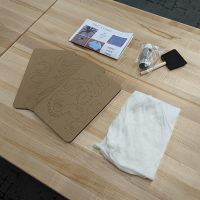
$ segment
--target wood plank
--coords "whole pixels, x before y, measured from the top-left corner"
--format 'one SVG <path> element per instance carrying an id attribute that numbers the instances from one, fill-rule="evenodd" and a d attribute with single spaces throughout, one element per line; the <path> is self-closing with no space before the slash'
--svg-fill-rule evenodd
<path id="1" fill-rule="evenodd" d="M 95 200 L 96 199 L 98 200 L 99 198 L 95 196 L 72 181 L 56 171 L 30 156 L 30 155 L 14 146 L 2 139 L 0 139 L 0 155 L 5 158 L 10 162 L 18 166 L 19 168 L 33 176 L 36 180 L 39 176 L 41 181 L 45 184 L 53 188 L 54 188 L 54 190 L 62 195 L 67 196 L 71 199 L 83 199 L 81 198 Z M 81 193 L 81 197 L 80 196 L 77 192 L 78 189 Z"/>
<path id="2" fill-rule="evenodd" d="M 44 0 L 42 1 L 38 0 L 34 1 L 28 0 L 0 0 L 0 51 L 0 55 L 2 55 L 19 37 L 40 17 L 41 17 L 44 12 L 57 1 L 55 0 Z"/>
<path id="3" fill-rule="evenodd" d="M 200 37 L 195 29 L 190 28 L 189 30 L 181 25 L 176 27 L 170 20 L 157 17 L 153 17 L 149 14 L 145 15 L 143 11 L 135 10 L 109 0 L 94 1 L 90 0 L 79 1 L 65 0 L 60 0 L 50 9 L 18 40 L 0 57 L 0 155 L 66 197 L 72 199 L 182 199 L 188 199 L 195 200 L 200 199 L 200 137 L 199 133 L 200 127 L 200 93 L 199 68 L 198 63 L 200 50 L 198 44 Z M 73 49 L 79 56 L 98 64 L 106 69 L 106 74 L 121 85 L 122 90 L 82 132 L 72 143 L 67 144 L 41 120 L 31 111 L 14 109 L 12 105 L 32 52 L 34 48 Z M 122 172 L 107 160 L 103 158 L 93 146 L 94 142 L 100 142 L 106 135 L 109 127 L 128 98 L 135 90 L 145 93 L 180 108 L 181 112 L 176 123 L 173 133 L 157 172 L 154 181 L 145 179 Z M 121 31 L 134 32 L 134 38 L 120 59 L 116 61 L 94 52 L 80 47 L 68 42 L 69 37 L 73 34 L 86 18 L 96 21 Z M 169 72 L 165 67 L 146 76 L 140 77 L 137 69 L 133 66 L 139 47 L 139 42 L 145 39 L 167 47 L 167 49 L 176 48 L 181 52 L 189 63 L 187 67 Z"/>

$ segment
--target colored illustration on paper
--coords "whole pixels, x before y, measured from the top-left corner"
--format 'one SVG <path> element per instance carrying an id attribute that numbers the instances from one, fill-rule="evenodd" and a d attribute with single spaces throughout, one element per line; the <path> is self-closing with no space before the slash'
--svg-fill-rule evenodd
<path id="1" fill-rule="evenodd" d="M 113 36 L 107 41 L 107 43 L 120 47 L 122 47 L 125 42 L 126 42 L 127 38 L 123 38 L 115 35 L 111 35 Z"/>
<path id="2" fill-rule="evenodd" d="M 80 30 L 78 34 L 88 38 L 90 38 L 99 30 L 95 28 L 87 25 L 85 26 Z"/>
<path id="3" fill-rule="evenodd" d="M 86 45 L 85 47 L 89 49 L 93 50 L 97 52 L 99 52 L 105 43 L 92 39 L 90 39 Z"/>
<path id="4" fill-rule="evenodd" d="M 99 30 L 90 26 L 87 25 L 83 27 L 75 36 L 72 40 L 73 43 L 83 46 L 85 46 L 90 39 L 90 38 Z"/>

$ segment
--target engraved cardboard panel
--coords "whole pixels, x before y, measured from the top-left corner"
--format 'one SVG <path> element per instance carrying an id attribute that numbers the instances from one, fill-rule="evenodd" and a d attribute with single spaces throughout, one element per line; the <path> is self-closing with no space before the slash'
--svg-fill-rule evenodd
<path id="1" fill-rule="evenodd" d="M 56 65 L 55 69 L 54 67 L 51 71 L 41 84 L 39 88 L 35 91 L 29 100 L 27 101 L 26 106 L 28 109 L 33 111 L 34 107 L 44 99 L 50 94 L 64 82 L 72 75 L 78 70 L 85 64 L 87 63 L 89 64 L 87 65 L 92 67 L 90 68 L 97 69 L 102 72 L 106 71 L 104 69 L 104 68 L 78 57 L 73 57 L 69 59 L 69 57 L 67 56 L 61 60 L 60 61 L 58 65 Z"/>
<path id="2" fill-rule="evenodd" d="M 118 84 L 108 77 L 103 73 L 98 70 L 96 70 L 87 63 L 84 66 L 63 83 L 52 93 L 34 108 L 34 112 L 45 122 L 61 137 L 67 142 L 71 142 L 88 124 L 92 120 L 113 98 L 121 89 L 119 84 Z"/>
<path id="3" fill-rule="evenodd" d="M 59 62 L 63 57 L 67 55 L 70 57 L 76 56 L 75 52 L 69 51 L 58 50 L 42 49 L 35 49 L 33 52 L 31 57 L 24 75 L 17 94 L 14 102 L 13 105 L 16 108 L 21 108 L 26 109 L 26 103 L 34 92 L 40 85 L 41 83 L 55 65 L 59 63 Z"/>

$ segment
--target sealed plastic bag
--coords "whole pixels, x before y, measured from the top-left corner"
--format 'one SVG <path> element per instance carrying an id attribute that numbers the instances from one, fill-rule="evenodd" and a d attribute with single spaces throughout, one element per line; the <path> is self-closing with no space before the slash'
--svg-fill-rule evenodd
<path id="1" fill-rule="evenodd" d="M 154 45 L 149 43 L 141 42 L 140 45 L 141 47 L 137 57 L 135 61 L 135 66 L 142 70 L 147 70 L 149 68 L 153 67 L 165 50 L 165 47 Z"/>

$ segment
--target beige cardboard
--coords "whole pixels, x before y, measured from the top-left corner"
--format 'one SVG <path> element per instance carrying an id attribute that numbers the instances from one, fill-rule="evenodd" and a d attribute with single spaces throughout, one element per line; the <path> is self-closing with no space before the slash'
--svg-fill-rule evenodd
<path id="1" fill-rule="evenodd" d="M 71 57 L 70 60 L 68 56 L 67 55 L 64 59 L 60 60 L 59 64 L 56 65 L 56 67 L 54 67 L 38 88 L 33 94 L 29 100 L 27 101 L 26 106 L 28 109 L 33 111 L 34 107 L 44 99 L 50 94 L 63 83 L 67 79 L 83 66 L 84 64 L 88 63 L 88 66 L 92 66 L 90 67 L 93 68 L 100 70 L 102 72 L 106 71 L 104 69 L 104 68 L 78 57 Z"/>
<path id="2" fill-rule="evenodd" d="M 14 102 L 13 105 L 16 108 L 21 108 L 26 109 L 26 103 L 33 93 L 39 86 L 41 83 L 51 70 L 66 54 L 70 56 L 76 56 L 75 52 L 59 50 L 41 49 L 35 49 L 33 52 L 31 57 L 24 75 L 17 94 Z"/>
<path id="3" fill-rule="evenodd" d="M 87 63 L 84 66 L 63 83 L 47 97 L 34 108 L 34 112 L 45 122 L 62 138 L 67 142 L 71 142 L 88 124 L 114 97 L 117 93 L 121 90 L 120 85 L 115 82 L 103 73 L 98 70 L 96 70 Z"/>

